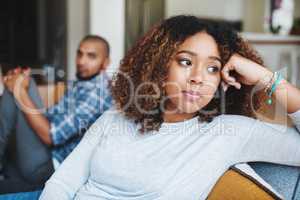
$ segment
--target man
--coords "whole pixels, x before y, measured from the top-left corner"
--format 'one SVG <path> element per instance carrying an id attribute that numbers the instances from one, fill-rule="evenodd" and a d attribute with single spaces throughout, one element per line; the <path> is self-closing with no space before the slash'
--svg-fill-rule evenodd
<path id="1" fill-rule="evenodd" d="M 8 72 L 4 78 L 5 90 L 0 103 L 0 164 L 3 159 L 5 150 L 8 146 L 8 140 L 12 135 L 14 129 L 16 145 L 15 155 L 13 161 L 6 162 L 3 169 L 4 180 L 0 181 L 0 193 L 14 192 L 35 189 L 46 181 L 53 171 L 53 165 L 62 162 L 65 158 L 75 147 L 82 137 L 84 132 L 111 104 L 111 98 L 108 89 L 109 81 L 105 73 L 105 71 L 109 63 L 109 44 L 104 38 L 93 35 L 87 35 L 80 43 L 77 53 L 76 61 L 77 69 L 77 80 L 68 85 L 68 89 L 63 98 L 55 105 L 48 110 L 46 114 L 41 112 L 42 104 L 36 86 L 30 77 L 30 69 L 16 69 Z"/>

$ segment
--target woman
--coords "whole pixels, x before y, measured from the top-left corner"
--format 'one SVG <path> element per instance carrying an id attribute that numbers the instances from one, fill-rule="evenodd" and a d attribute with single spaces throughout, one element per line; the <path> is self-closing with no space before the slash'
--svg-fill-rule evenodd
<path id="1" fill-rule="evenodd" d="M 252 107 L 259 107 L 259 103 L 264 103 L 262 97 L 270 103 L 279 102 L 286 105 L 287 111 L 294 120 L 295 125 L 300 129 L 300 91 L 281 78 L 279 74 L 264 68 L 261 60 L 249 46 L 232 30 L 217 23 L 209 23 L 192 16 L 175 16 L 164 21 L 149 32 L 130 50 L 121 63 L 120 70 L 115 77 L 112 87 L 112 93 L 117 107 L 102 115 L 88 131 L 78 146 L 48 181 L 40 199 L 44 200 L 61 199 L 142 199 L 205 199 L 220 176 L 233 164 L 253 161 L 263 161 L 300 166 L 300 135 L 294 128 L 279 129 L 283 126 L 267 124 L 254 119 L 254 111 Z M 252 96 L 253 87 L 262 89 Z M 287 98 L 284 92 L 288 92 Z"/>

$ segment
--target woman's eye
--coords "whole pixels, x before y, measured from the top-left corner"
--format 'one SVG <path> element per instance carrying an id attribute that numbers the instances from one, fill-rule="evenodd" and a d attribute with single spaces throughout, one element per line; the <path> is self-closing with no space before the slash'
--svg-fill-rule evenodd
<path id="1" fill-rule="evenodd" d="M 179 61 L 178 61 L 180 65 L 185 66 L 191 66 L 192 64 L 192 62 L 190 60 L 186 59 L 179 59 Z"/>
<path id="2" fill-rule="evenodd" d="M 207 68 L 208 72 L 212 73 L 216 73 L 219 72 L 220 68 L 219 70 L 219 67 L 215 66 L 210 66 Z"/>

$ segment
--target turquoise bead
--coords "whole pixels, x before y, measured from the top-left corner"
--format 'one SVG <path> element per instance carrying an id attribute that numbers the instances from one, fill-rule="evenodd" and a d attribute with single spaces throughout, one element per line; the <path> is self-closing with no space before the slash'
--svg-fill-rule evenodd
<path id="1" fill-rule="evenodd" d="M 267 104 L 271 105 L 272 103 L 272 99 L 268 99 L 267 102 Z"/>

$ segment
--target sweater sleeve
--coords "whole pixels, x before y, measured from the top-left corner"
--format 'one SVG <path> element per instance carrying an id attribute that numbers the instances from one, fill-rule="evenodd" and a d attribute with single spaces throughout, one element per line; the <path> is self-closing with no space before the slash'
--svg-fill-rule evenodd
<path id="1" fill-rule="evenodd" d="M 289 127 L 281 125 L 268 123 L 257 120 L 249 120 L 239 124 L 240 127 L 244 134 L 242 142 L 241 149 L 237 152 L 238 160 L 242 162 L 260 161 L 281 164 L 296 166 L 300 166 L 300 133 L 299 135 L 300 127 L 300 110 L 296 112 L 289 115 L 293 121 L 295 127 Z"/>
<path id="2" fill-rule="evenodd" d="M 300 110 L 297 111 L 297 112 L 289 114 L 289 116 L 292 120 L 295 126 L 300 133 Z"/>
<path id="3" fill-rule="evenodd" d="M 87 181 L 89 176 L 90 170 L 90 162 L 93 155 L 94 150 L 102 141 L 107 124 L 108 116 L 107 111 L 92 125 L 76 148 L 74 150 L 66 159 L 55 172 L 47 182 L 45 187 L 40 197 L 40 200 L 51 200 L 55 199 L 60 200 L 68 200 L 73 199 L 76 193 Z"/>

